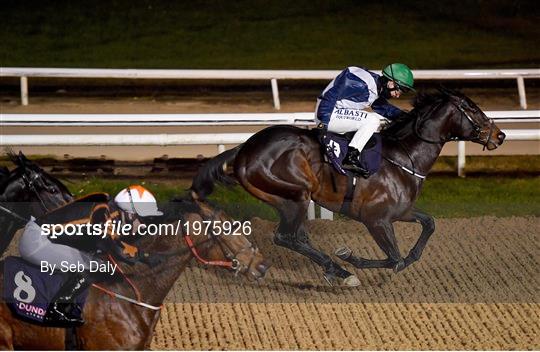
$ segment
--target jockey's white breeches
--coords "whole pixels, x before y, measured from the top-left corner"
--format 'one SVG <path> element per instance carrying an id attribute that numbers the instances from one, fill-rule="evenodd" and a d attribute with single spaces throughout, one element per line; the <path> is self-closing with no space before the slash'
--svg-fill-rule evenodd
<path id="1" fill-rule="evenodd" d="M 379 129 L 383 117 L 377 113 L 358 110 L 351 111 L 351 109 L 334 109 L 334 111 L 328 125 L 328 131 L 341 134 L 354 131 L 356 132 L 348 145 L 360 151 L 362 151 L 366 144 L 374 133 Z"/>

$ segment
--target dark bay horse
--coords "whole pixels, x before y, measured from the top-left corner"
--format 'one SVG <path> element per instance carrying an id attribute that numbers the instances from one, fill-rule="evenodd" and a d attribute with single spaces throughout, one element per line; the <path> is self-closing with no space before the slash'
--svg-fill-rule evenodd
<path id="1" fill-rule="evenodd" d="M 434 230 L 434 221 L 431 216 L 414 208 L 425 178 L 447 141 L 466 140 L 481 144 L 490 151 L 504 142 L 505 135 L 481 110 L 471 99 L 458 92 L 445 90 L 434 93 L 422 93 L 413 101 L 414 109 L 388 127 L 383 134 L 382 158 L 383 162 L 379 171 L 368 179 L 358 178 L 350 204 L 343 212 L 348 216 L 363 223 L 387 257 L 384 261 L 353 257 L 345 253 L 336 253 L 359 268 L 393 268 L 397 272 L 419 259 L 425 246 Z M 202 198 L 212 192 L 214 181 L 230 183 L 235 181 L 223 172 L 223 163 L 234 162 L 234 175 L 243 187 L 253 195 L 274 207 L 279 212 L 280 222 L 274 237 L 274 242 L 306 256 L 322 267 L 327 280 L 343 279 L 343 284 L 350 286 L 359 285 L 358 279 L 335 262 L 326 254 L 311 245 L 305 227 L 306 214 L 310 200 L 334 212 L 340 213 L 350 178 L 337 173 L 323 158 L 322 150 L 317 138 L 318 132 L 287 126 L 273 126 L 258 132 L 242 145 L 222 153 L 205 164 L 193 180 L 192 191 Z M 418 222 L 423 226 L 420 237 L 406 257 L 401 256 L 392 225 L 395 221 Z"/>
<path id="2" fill-rule="evenodd" d="M 8 155 L 10 159 L 17 167 L 10 171 L 6 168 L 0 168 L 0 224 L 2 228 L 2 232 L 0 235 L 0 257 L 9 245 L 16 231 L 20 228 L 24 226 L 31 216 L 38 217 L 72 200 L 73 196 L 63 183 L 47 173 L 36 164 L 29 160 L 20 152 L 16 154 L 9 150 Z"/>
<path id="3" fill-rule="evenodd" d="M 150 344 L 154 328 L 160 316 L 160 310 L 156 308 L 161 306 L 176 280 L 193 258 L 193 254 L 184 242 L 181 235 L 163 234 L 159 236 L 144 236 L 138 243 L 138 247 L 146 253 L 152 254 L 162 260 L 152 267 L 139 263 L 132 267 L 120 264 L 127 279 L 102 284 L 104 289 L 129 297 L 136 297 L 127 280 L 128 278 L 137 289 L 141 301 L 154 307 L 153 309 L 114 298 L 95 288 L 91 288 L 84 312 L 86 323 L 82 326 L 74 329 L 74 346 L 66 346 L 66 328 L 45 328 L 21 321 L 13 317 L 9 309 L 4 303 L 0 303 L 0 349 L 18 349 L 33 350 L 37 349 L 56 350 L 69 348 L 91 350 L 119 350 L 148 349 Z M 238 261 L 237 271 L 251 279 L 258 279 L 263 276 L 268 266 L 261 254 L 249 241 L 245 236 L 201 236 L 191 236 L 200 256 L 206 260 L 226 263 Z M 203 221 L 230 221 L 226 214 L 213 208 L 201 201 L 184 200 L 173 202 L 166 212 L 171 223 L 175 218 L 191 224 Z M 3 285 L 3 277 L 0 277 L 0 293 Z"/>

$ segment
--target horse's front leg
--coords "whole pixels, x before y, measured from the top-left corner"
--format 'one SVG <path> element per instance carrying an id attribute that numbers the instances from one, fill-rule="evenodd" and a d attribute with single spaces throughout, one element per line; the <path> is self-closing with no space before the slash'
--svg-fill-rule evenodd
<path id="1" fill-rule="evenodd" d="M 435 225 L 434 220 L 432 216 L 417 209 L 415 209 L 412 214 L 412 218 L 403 219 L 404 221 L 415 222 L 419 222 L 422 227 L 422 231 L 417 241 L 413 247 L 410 251 L 405 259 L 405 264 L 404 268 L 419 260 L 426 245 L 429 239 L 433 233 L 435 229 Z"/>
<path id="2" fill-rule="evenodd" d="M 405 266 L 405 262 L 400 253 L 395 236 L 393 226 L 391 222 L 384 220 L 378 220 L 372 223 L 365 223 L 370 233 L 383 252 L 389 257 L 384 260 L 365 259 L 352 255 L 352 251 L 345 247 L 337 250 L 336 254 L 339 258 L 348 262 L 361 269 L 370 268 L 393 268 L 395 272 L 402 270 Z"/>

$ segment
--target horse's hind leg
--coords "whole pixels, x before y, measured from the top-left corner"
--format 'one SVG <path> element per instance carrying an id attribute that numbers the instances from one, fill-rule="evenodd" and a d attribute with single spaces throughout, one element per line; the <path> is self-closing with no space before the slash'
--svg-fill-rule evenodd
<path id="1" fill-rule="evenodd" d="M 415 261 L 419 260 L 426 245 L 429 239 L 433 233 L 435 229 L 435 225 L 434 220 L 432 216 L 428 214 L 415 209 L 412 215 L 412 219 L 405 219 L 405 221 L 415 222 L 415 221 L 419 222 L 422 226 L 422 231 L 417 241 L 413 247 L 410 251 L 405 259 L 405 264 L 404 268 L 410 265 Z"/>
<path id="2" fill-rule="evenodd" d="M 282 208 L 279 210 L 281 219 L 280 224 L 274 238 L 274 242 L 279 245 L 293 250 L 309 258 L 323 268 L 325 276 L 328 280 L 336 278 L 346 279 L 353 276 L 351 273 L 345 270 L 339 265 L 332 260 L 330 256 L 321 251 L 314 248 L 309 241 L 309 237 L 304 225 L 307 209 L 309 204 L 309 200 L 301 202 L 284 201 Z M 345 281 L 346 285 L 355 285 L 358 279 L 352 278 Z"/>

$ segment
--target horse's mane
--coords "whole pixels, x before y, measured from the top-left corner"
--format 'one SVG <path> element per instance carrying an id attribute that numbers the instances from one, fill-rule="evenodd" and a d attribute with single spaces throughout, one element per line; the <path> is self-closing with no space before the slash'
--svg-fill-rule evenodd
<path id="1" fill-rule="evenodd" d="M 10 172 L 8 168 L 4 166 L 0 167 L 0 189 L 2 189 L 2 186 L 5 181 L 9 178 Z"/>
<path id="2" fill-rule="evenodd" d="M 413 109 L 409 112 L 405 112 L 393 120 L 381 133 L 383 138 L 392 139 L 402 139 L 414 133 L 414 123 L 420 116 L 425 109 L 434 105 L 442 103 L 448 100 L 450 94 L 448 90 L 439 89 L 438 91 L 432 92 L 420 91 L 412 101 Z M 458 92 L 455 92 L 455 95 L 462 94 Z"/>
<path id="3" fill-rule="evenodd" d="M 166 223 L 176 221 L 181 219 L 182 214 L 189 213 L 199 213 L 201 210 L 198 204 L 192 200 L 189 196 L 178 196 L 173 198 L 164 204 L 160 208 L 164 213 L 163 217 L 160 217 L 159 222 L 164 222 Z"/>

